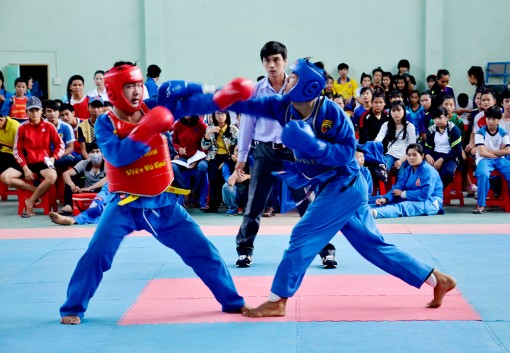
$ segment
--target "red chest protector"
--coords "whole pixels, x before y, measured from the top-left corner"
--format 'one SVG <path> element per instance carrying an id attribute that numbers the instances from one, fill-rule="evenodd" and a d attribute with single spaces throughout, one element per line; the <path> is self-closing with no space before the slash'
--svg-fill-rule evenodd
<path id="1" fill-rule="evenodd" d="M 109 188 L 109 192 L 124 193 L 141 196 L 155 196 L 161 194 L 169 187 L 173 180 L 173 170 L 171 164 L 167 140 L 165 136 L 158 134 L 150 141 L 150 151 L 146 154 L 134 162 L 128 165 L 120 167 L 116 167 L 105 161 Z M 114 133 L 122 139 L 126 138 L 134 128 L 138 125 L 121 120 L 111 111 L 108 114 L 115 128 Z M 149 110 L 144 103 L 141 110 L 145 113 Z"/>
<path id="2" fill-rule="evenodd" d="M 22 98 L 18 98 L 14 96 L 12 97 L 13 101 L 13 102 L 10 109 L 10 117 L 20 119 L 27 119 L 26 106 L 28 99 L 26 96 Z"/>

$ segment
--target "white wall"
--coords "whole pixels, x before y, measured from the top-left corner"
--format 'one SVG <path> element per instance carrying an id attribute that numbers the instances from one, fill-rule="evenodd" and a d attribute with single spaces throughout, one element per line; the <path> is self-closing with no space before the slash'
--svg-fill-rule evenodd
<path id="1" fill-rule="evenodd" d="M 57 76 L 63 79 L 63 85 L 50 87 L 50 97 L 57 98 L 63 95 L 68 78 L 74 74 L 82 74 L 86 80 L 86 89 L 94 88 L 92 76 L 96 69 L 107 69 L 117 60 L 137 60 L 144 71 L 148 64 L 157 63 L 163 70 L 161 80 L 186 79 L 219 85 L 236 76 L 255 78 L 264 73 L 259 56 L 260 49 L 266 41 L 275 40 L 283 42 L 289 49 L 289 64 L 298 57 L 307 56 L 323 61 L 331 74 L 337 78 L 336 66 L 341 62 L 350 64 L 350 76 L 358 80 L 363 71 L 368 72 L 377 66 L 395 73 L 397 61 L 405 57 L 411 61 L 411 72 L 421 84 L 418 88 L 423 88 L 426 75 L 445 67 L 452 73 L 451 84 L 457 92 L 473 92 L 466 79 L 466 70 L 473 65 L 485 66 L 488 61 L 510 61 L 509 32 L 504 30 L 508 25 L 506 17 L 509 0 L 488 0 L 482 3 L 471 0 L 373 0 L 355 1 L 327 0 L 306 1 L 242 0 L 110 0 L 106 1 L 90 0 L 79 2 L 60 0 L 24 0 L 12 1 L 0 0 L 3 27 L 7 32 L 0 44 L 0 69 L 11 63 L 49 64 L 51 80 Z M 26 20 L 21 27 L 17 16 L 4 15 L 22 13 Z"/>

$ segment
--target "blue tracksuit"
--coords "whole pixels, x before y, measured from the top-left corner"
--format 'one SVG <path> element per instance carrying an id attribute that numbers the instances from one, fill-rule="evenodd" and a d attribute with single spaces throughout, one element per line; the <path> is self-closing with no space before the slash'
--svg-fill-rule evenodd
<path id="1" fill-rule="evenodd" d="M 174 194 L 166 193 L 153 197 L 142 197 L 122 207 L 117 204 L 121 199 L 121 194 L 109 193 L 107 204 L 93 237 L 85 253 L 79 261 L 68 286 L 67 299 L 60 309 L 61 316 L 75 315 L 82 318 L 89 302 L 101 282 L 104 273 L 110 269 L 115 254 L 125 236 L 136 230 L 145 230 L 154 235 L 159 242 L 172 249 L 183 259 L 184 263 L 191 267 L 212 292 L 225 312 L 237 312 L 244 304 L 244 299 L 239 296 L 227 267 L 216 248 L 205 236 L 200 228 L 178 202 Z M 127 138 L 121 140 L 114 132 L 114 127 L 107 115 L 101 115 L 95 125 L 95 133 L 98 144 L 105 158 L 114 165 L 119 166 L 127 165 L 149 152 L 149 147 L 144 144 Z M 198 104 L 191 114 L 210 112 L 218 109 L 210 102 L 204 100 L 204 105 Z M 183 116 L 182 111 L 176 107 L 175 116 Z M 200 101 L 199 96 L 191 101 Z"/>
<path id="2" fill-rule="evenodd" d="M 416 169 L 410 167 L 406 168 L 402 176 L 393 187 L 384 197 L 388 199 L 392 204 L 384 205 L 377 209 L 377 218 L 388 218 L 427 215 L 434 215 L 443 212 L 442 206 L 443 202 L 443 185 L 439 174 L 435 168 L 424 160 Z M 393 189 L 406 190 L 406 198 L 393 197 Z"/>
<path id="3" fill-rule="evenodd" d="M 359 175 L 359 167 L 355 158 L 356 142 L 352 123 L 347 115 L 334 103 L 328 99 L 317 99 L 311 116 L 305 120 L 313 129 L 318 139 L 326 143 L 325 151 L 322 157 L 312 158 L 303 151 L 293 150 L 297 160 L 289 170 L 278 175 L 293 187 L 301 187 L 305 185 L 318 186 L 320 193 L 294 228 L 291 235 L 289 245 L 277 270 L 272 286 L 271 291 L 281 297 L 291 297 L 298 290 L 306 270 L 316 255 L 335 235 L 339 230 L 359 253 L 374 265 L 416 287 L 420 287 L 433 270 L 433 268 L 385 241 L 377 228 L 369 209 L 367 184 L 364 178 Z M 285 96 L 271 96 L 237 103 L 231 106 L 229 110 L 277 119 L 282 125 L 293 119 L 302 119 L 290 103 L 290 97 Z"/>

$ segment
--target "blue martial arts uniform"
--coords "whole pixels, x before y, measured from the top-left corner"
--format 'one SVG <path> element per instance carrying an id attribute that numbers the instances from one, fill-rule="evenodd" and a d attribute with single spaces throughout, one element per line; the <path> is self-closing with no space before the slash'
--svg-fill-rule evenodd
<path id="1" fill-rule="evenodd" d="M 77 316 L 82 318 L 90 300 L 101 282 L 104 273 L 110 269 L 115 254 L 125 236 L 136 230 L 146 230 L 164 245 L 174 250 L 194 271 L 211 291 L 225 312 L 238 312 L 244 304 L 244 299 L 238 295 L 234 283 L 226 265 L 214 245 L 207 239 L 198 225 L 177 201 L 177 196 L 165 192 L 155 197 L 141 197 L 134 201 L 123 206 L 117 204 L 126 194 L 110 193 L 107 199 L 107 204 L 86 252 L 79 261 L 68 286 L 67 299 L 60 309 L 61 316 Z M 107 115 L 103 114 L 98 119 L 95 125 L 96 140 L 105 158 L 113 165 L 120 166 L 129 164 L 145 155 L 151 149 L 146 145 L 128 138 L 121 139 L 114 133 L 115 129 Z M 212 95 L 197 95 L 185 101 L 173 105 L 174 116 L 179 117 L 215 111 L 217 107 L 204 97 Z"/>
<path id="2" fill-rule="evenodd" d="M 443 213 L 443 185 L 439 174 L 435 168 L 424 160 L 416 169 L 410 166 L 406 168 L 402 176 L 388 193 L 384 196 L 392 204 L 387 204 L 377 208 L 377 218 L 389 218 L 428 215 L 434 215 L 439 213 Z M 394 189 L 405 190 L 406 194 L 406 198 L 396 197 L 392 194 Z"/>
<path id="3" fill-rule="evenodd" d="M 292 297 L 298 289 L 306 270 L 317 254 L 335 235 L 339 230 L 359 253 L 374 265 L 414 286 L 419 288 L 431 273 L 433 268 L 394 246 L 385 242 L 374 221 L 368 205 L 368 193 L 366 180 L 359 174 L 359 167 L 355 158 L 356 142 L 352 123 L 344 111 L 329 99 L 319 98 L 315 102 L 312 114 L 304 122 L 312 127 L 318 141 L 325 146 L 320 156 L 311 157 L 304 151 L 293 148 L 297 160 L 289 169 L 277 175 L 295 188 L 307 185 L 318 187 L 319 194 L 295 227 L 291 235 L 289 245 L 277 270 L 272 286 L 271 291 L 281 297 Z M 288 95 L 267 97 L 236 103 L 228 109 L 240 113 L 247 113 L 276 119 L 283 125 L 292 120 L 302 120 L 299 114 L 292 106 Z"/>

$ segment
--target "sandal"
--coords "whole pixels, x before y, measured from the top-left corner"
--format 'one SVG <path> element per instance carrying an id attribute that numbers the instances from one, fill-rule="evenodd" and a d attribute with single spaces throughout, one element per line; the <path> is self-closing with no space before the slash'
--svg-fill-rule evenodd
<path id="1" fill-rule="evenodd" d="M 263 213 L 263 217 L 273 217 L 275 215 L 275 211 L 273 207 L 267 207 Z"/>
<path id="2" fill-rule="evenodd" d="M 34 214 L 36 213 L 28 213 L 25 211 L 21 214 L 21 218 L 29 218 L 36 215 Z"/>
<path id="3" fill-rule="evenodd" d="M 483 214 L 484 209 L 480 208 L 476 207 L 478 208 L 474 208 L 472 212 L 474 214 Z"/>

